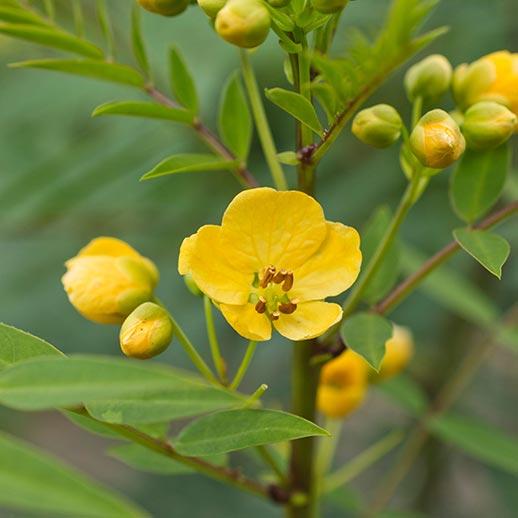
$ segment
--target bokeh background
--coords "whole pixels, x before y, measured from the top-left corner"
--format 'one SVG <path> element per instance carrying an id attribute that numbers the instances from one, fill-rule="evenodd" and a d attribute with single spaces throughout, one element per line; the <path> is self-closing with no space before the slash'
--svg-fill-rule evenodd
<path id="1" fill-rule="evenodd" d="M 118 355 L 117 328 L 94 325 L 81 318 L 67 302 L 60 283 L 64 261 L 95 235 L 112 235 L 124 238 L 157 263 L 162 274 L 159 293 L 205 355 L 208 351 L 200 300 L 190 295 L 176 271 L 177 253 L 182 239 L 203 224 L 218 222 L 224 207 L 239 190 L 235 180 L 227 173 L 200 173 L 139 183 L 138 178 L 159 160 L 175 152 L 204 150 L 193 134 L 175 124 L 125 118 L 89 118 L 94 107 L 108 100 L 138 98 L 138 94 L 124 87 L 39 71 L 8 69 L 5 64 L 22 59 L 48 56 L 48 52 L 38 47 L 2 38 L 0 42 L 0 320 L 39 335 L 68 353 L 82 352 Z M 110 442 L 77 429 L 56 413 L 23 414 L 0 409 L 0 427 L 50 451 L 142 504 L 156 517 L 226 518 L 280 516 L 278 509 L 197 476 L 159 477 L 133 471 L 104 453 Z M 393 507 L 439 517 L 515 517 L 518 504 L 515 478 L 484 466 L 453 449 L 433 442 L 398 491 Z M 354 140 L 347 130 L 318 171 L 318 196 L 330 218 L 361 228 L 378 205 L 395 205 L 406 183 L 398 167 L 397 150 L 375 152 Z M 228 76 L 238 67 L 237 51 L 216 37 L 202 12 L 194 6 L 178 18 L 168 19 L 146 14 L 142 21 L 157 80 L 165 86 L 167 48 L 173 43 L 181 49 L 191 66 L 199 89 L 205 120 L 214 127 L 220 93 Z M 392 315 L 395 322 L 412 327 L 418 351 L 409 371 L 433 395 L 460 355 L 478 339 L 481 331 L 437 302 L 428 290 L 419 290 Z M 450 0 L 441 2 L 428 23 L 430 27 L 446 24 L 452 29 L 428 50 L 445 54 L 455 65 L 501 48 L 518 49 L 517 0 Z M 500 348 L 488 360 L 457 406 L 463 411 L 487 420 L 512 435 L 518 432 L 516 397 L 518 385 L 516 354 Z M 437 176 L 403 227 L 403 240 L 424 254 L 431 254 L 451 239 L 451 230 L 461 224 L 449 207 L 447 191 L 450 171 Z M 348 421 L 338 450 L 341 463 L 394 427 L 409 420 L 384 394 L 373 390 L 365 406 Z M 271 406 L 289 405 L 290 346 L 277 337 L 260 347 L 242 388 L 252 391 L 262 382 L 270 386 L 266 399 Z M 517 256 L 505 265 L 504 280 L 499 282 L 467 256 L 459 255 L 449 264 L 453 270 L 476 283 L 503 312 L 515 301 L 518 284 Z M 389 0 L 363 0 L 351 3 L 341 24 L 334 52 L 345 49 L 350 25 L 356 25 L 374 34 L 386 11 Z M 273 36 L 252 57 L 263 86 L 286 86 L 280 57 Z M 121 59 L 129 59 L 128 38 L 130 0 L 111 0 L 108 4 L 114 20 Z M 267 104 L 279 150 L 293 149 L 293 124 L 276 108 Z M 401 85 L 401 70 L 382 87 L 373 100 L 392 103 L 406 115 L 410 112 Z M 218 317 L 218 330 L 231 367 L 237 365 L 245 345 Z M 352 483 L 351 489 L 368 499 L 374 481 L 388 468 L 391 456 Z M 269 182 L 258 144 L 255 140 L 250 167 L 265 183 Z M 186 367 L 187 361 L 180 347 L 173 345 L 161 360 Z M 502 233 L 518 247 L 516 225 L 501 226 Z M 327 516 L 347 516 L 347 512 L 330 504 Z M 516 184 L 509 183 L 505 196 L 516 196 Z M 11 512 L 0 509 L 0 516 L 28 516 Z M 60 11 L 66 14 L 68 1 L 57 2 Z M 93 0 L 83 2 L 90 14 Z M 293 185 L 294 171 L 288 171 Z"/>

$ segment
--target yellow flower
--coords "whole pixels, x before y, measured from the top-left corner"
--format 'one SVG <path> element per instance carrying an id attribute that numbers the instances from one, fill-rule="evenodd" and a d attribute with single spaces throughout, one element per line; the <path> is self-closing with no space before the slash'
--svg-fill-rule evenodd
<path id="1" fill-rule="evenodd" d="M 221 226 L 209 225 L 201 227 L 197 233 L 185 239 L 180 249 L 179 272 L 183 275 L 190 274 L 201 291 L 214 300 L 230 325 L 241 335 L 252 340 L 263 341 L 271 338 L 272 325 L 284 336 L 293 340 L 302 340 L 317 337 L 342 318 L 341 305 L 322 301 L 327 297 L 338 295 L 351 286 L 358 275 L 361 263 L 360 240 L 356 230 L 343 224 L 325 221 L 321 205 L 303 192 L 293 191 L 278 192 L 270 188 L 258 188 L 239 193 L 225 211 Z"/>
<path id="2" fill-rule="evenodd" d="M 115 238 L 107 237 L 99 237 L 92 241 L 73 258 L 66 262 L 67 271 L 62 279 L 65 290 L 71 303 L 85 318 L 98 323 L 109 323 L 120 324 L 136 307 L 152 298 L 153 290 L 158 281 L 158 272 L 154 264 L 148 259 L 142 256 L 128 244 Z"/>
<path id="3" fill-rule="evenodd" d="M 506 106 L 518 116 L 518 54 L 503 50 L 485 56 L 470 64 L 462 64 L 455 70 L 453 78 L 453 91 L 457 102 L 463 110 L 480 101 L 493 101 Z"/>
<path id="4" fill-rule="evenodd" d="M 347 350 L 336 358 L 325 364 L 322 370 L 317 395 L 317 408 L 323 414 L 332 418 L 343 418 L 358 408 L 365 398 L 368 382 L 369 367 L 365 360 L 351 350 Z"/>
<path id="5" fill-rule="evenodd" d="M 401 326 L 393 325 L 393 336 L 385 343 L 386 351 L 380 370 L 377 374 L 373 369 L 371 372 L 371 381 L 377 381 L 387 379 L 395 376 L 401 372 L 408 364 L 414 352 L 414 344 L 412 335 L 409 329 Z"/>
<path id="6" fill-rule="evenodd" d="M 119 337 L 121 349 L 126 356 L 141 359 L 147 359 L 155 356 L 161 353 L 167 348 L 171 341 L 173 336 L 173 325 L 170 317 L 168 313 L 165 309 L 154 303 L 147 302 L 137 307 L 126 319 L 121 328 Z"/>

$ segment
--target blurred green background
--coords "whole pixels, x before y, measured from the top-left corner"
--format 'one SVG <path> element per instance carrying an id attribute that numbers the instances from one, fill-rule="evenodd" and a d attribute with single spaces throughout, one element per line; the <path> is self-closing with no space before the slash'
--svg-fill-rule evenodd
<path id="1" fill-rule="evenodd" d="M 47 50 L 1 38 L 0 47 L 0 320 L 39 335 L 68 353 L 81 352 L 118 355 L 117 328 L 92 324 L 81 318 L 68 303 L 60 283 L 64 261 L 95 235 L 113 235 L 127 240 L 159 265 L 162 276 L 158 292 L 206 355 L 207 349 L 201 301 L 189 294 L 176 271 L 177 253 L 182 239 L 203 224 L 218 222 L 225 206 L 239 190 L 230 174 L 214 173 L 169 177 L 139 184 L 138 178 L 159 160 L 175 152 L 204 150 L 193 134 L 174 124 L 123 118 L 89 118 L 93 108 L 105 101 L 138 98 L 138 94 L 123 87 L 39 71 L 7 69 L 6 64 L 17 60 L 48 56 Z M 103 453 L 109 442 L 72 427 L 62 416 L 48 413 L 24 414 L 0 410 L 0 426 L 60 456 L 103 482 L 129 495 L 158 517 L 229 518 L 281 515 L 275 508 L 200 477 L 161 478 L 134 472 Z M 399 489 L 394 508 L 417 510 L 428 516 L 457 517 L 517 516 L 516 479 L 480 464 L 449 447 L 433 444 Z M 318 196 L 329 218 L 361 228 L 375 208 L 384 202 L 394 206 L 406 183 L 398 167 L 397 150 L 375 152 L 354 140 L 347 130 L 318 171 Z M 197 81 L 206 121 L 214 128 L 219 96 L 228 75 L 238 67 L 238 51 L 215 36 L 201 10 L 195 7 L 174 20 L 145 14 L 144 29 L 157 79 L 165 87 L 166 51 L 173 42 L 183 51 Z M 427 24 L 431 27 L 448 23 L 452 29 L 427 51 L 444 53 L 454 65 L 502 48 L 518 50 L 517 0 L 444 0 Z M 412 327 L 418 348 L 410 370 L 432 395 L 459 355 L 478 339 L 480 331 L 433 301 L 426 292 L 418 291 L 392 315 L 395 322 Z M 461 410 L 484 419 L 511 434 L 518 432 L 516 397 L 518 386 L 516 355 L 502 348 L 490 358 L 459 403 Z M 403 228 L 404 241 L 429 255 L 450 240 L 451 230 L 461 224 L 449 207 L 447 189 L 450 171 L 437 176 Z M 366 405 L 347 422 L 339 450 L 339 462 L 346 460 L 393 427 L 408 420 L 383 394 L 372 390 Z M 242 388 L 252 391 L 263 381 L 271 387 L 265 399 L 273 406 L 288 405 L 290 346 L 277 337 L 260 347 Z M 515 301 L 518 284 L 517 256 L 506 263 L 503 282 L 499 282 L 468 257 L 459 255 L 449 266 L 475 282 L 504 311 Z M 335 51 L 346 48 L 348 28 L 354 24 L 374 34 L 386 11 L 389 0 L 362 0 L 351 3 L 341 24 Z M 286 86 L 280 55 L 273 37 L 252 56 L 263 86 Z M 109 5 L 115 24 L 121 58 L 128 59 L 129 0 L 110 0 Z M 277 109 L 267 105 L 279 150 L 293 149 L 293 124 Z M 382 87 L 373 100 L 392 103 L 406 115 L 409 111 L 398 72 Z M 219 333 L 231 367 L 236 365 L 244 351 L 244 343 L 218 318 Z M 391 457 L 351 484 L 367 500 L 374 483 L 391 462 Z M 267 184 L 268 178 L 259 148 L 255 140 L 250 167 Z M 176 344 L 160 360 L 186 367 L 186 358 Z M 507 223 L 501 232 L 518 247 L 518 236 Z M 346 511 L 330 505 L 327 516 L 347 516 Z M 60 11 L 67 13 L 67 2 L 57 2 Z M 0 516 L 20 516 L 1 509 Z M 84 1 L 87 10 L 95 2 Z"/>

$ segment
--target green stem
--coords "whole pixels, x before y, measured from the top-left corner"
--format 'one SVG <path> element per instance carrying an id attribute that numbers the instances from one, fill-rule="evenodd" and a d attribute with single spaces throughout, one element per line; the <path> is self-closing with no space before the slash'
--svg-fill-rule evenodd
<path id="1" fill-rule="evenodd" d="M 318 495 L 322 494 L 323 482 L 325 477 L 331 466 L 332 462 L 340 436 L 343 420 L 339 419 L 328 419 L 324 422 L 323 427 L 331 433 L 331 437 L 323 437 L 319 439 L 319 447 L 317 453 L 314 482 L 315 482 L 315 493 Z"/>
<path id="2" fill-rule="evenodd" d="M 242 406 L 242 408 L 248 408 L 257 406 L 260 399 L 266 391 L 269 388 L 267 384 L 261 384 L 251 396 L 246 400 Z"/>
<path id="3" fill-rule="evenodd" d="M 241 49 L 241 65 L 243 77 L 248 94 L 253 115 L 259 138 L 262 146 L 266 161 L 267 162 L 275 185 L 278 190 L 286 190 L 288 187 L 284 173 L 280 163 L 277 157 L 277 152 L 268 121 L 265 112 L 255 76 L 249 57 L 249 53 L 246 49 Z"/>
<path id="4" fill-rule="evenodd" d="M 222 384 L 226 385 L 228 382 L 226 372 L 226 363 L 221 355 L 219 343 L 215 329 L 212 308 L 212 302 L 210 298 L 205 295 L 204 298 L 204 308 L 207 332 L 211 352 L 215 368 Z"/>
<path id="5" fill-rule="evenodd" d="M 257 342 L 253 341 L 250 341 L 242 361 L 234 378 L 229 388 L 235 391 L 239 386 L 247 371 L 256 350 Z"/>
<path id="6" fill-rule="evenodd" d="M 266 446 L 259 446 L 255 448 L 267 466 L 269 466 L 276 476 L 281 484 L 285 486 L 288 481 L 286 475 L 283 470 L 279 465 L 277 461 L 271 453 Z"/>
<path id="7" fill-rule="evenodd" d="M 420 96 L 414 100 L 412 107 L 412 129 L 416 126 L 420 119 L 422 115 L 423 102 L 423 98 Z"/>

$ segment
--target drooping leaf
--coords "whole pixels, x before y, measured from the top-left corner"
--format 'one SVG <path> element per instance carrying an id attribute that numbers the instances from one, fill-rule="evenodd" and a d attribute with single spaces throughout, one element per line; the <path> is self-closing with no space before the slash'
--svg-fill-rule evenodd
<path id="1" fill-rule="evenodd" d="M 510 245 L 504 238 L 496 234 L 481 230 L 457 229 L 452 233 L 460 246 L 490 272 L 501 280 L 502 268 L 510 253 Z"/>
<path id="2" fill-rule="evenodd" d="M 148 516 L 145 512 L 124 498 L 106 489 L 79 472 L 38 449 L 4 433 L 0 433 L 0 482 L 2 489 L 0 493 L 0 506 L 10 508 L 56 516 L 87 516 L 101 518 L 134 518 Z"/>
<path id="3" fill-rule="evenodd" d="M 250 147 L 253 128 L 250 112 L 244 91 L 238 74 L 234 74 L 230 78 L 225 87 L 220 104 L 219 119 L 219 131 L 225 144 L 237 157 L 243 161 L 247 159 Z"/>
<path id="4" fill-rule="evenodd" d="M 509 165 L 509 155 L 507 145 L 503 145 L 495 149 L 484 151 L 467 150 L 461 159 L 452 177 L 450 188 L 450 196 L 453 207 L 460 218 L 470 223 L 482 216 L 491 208 L 498 199 L 503 189 Z"/>
<path id="5" fill-rule="evenodd" d="M 176 48 L 172 48 L 170 52 L 170 63 L 171 85 L 172 91 L 176 99 L 184 106 L 195 114 L 198 113 L 199 107 L 197 92 L 193 78 L 184 60 Z"/>
<path id="6" fill-rule="evenodd" d="M 40 60 L 32 60 L 14 63 L 9 67 L 18 68 L 32 68 L 43 69 L 71 74 L 107 81 L 119 83 L 141 88 L 145 86 L 145 80 L 137 71 L 126 65 L 96 60 L 72 60 L 50 59 L 44 59 Z"/>
<path id="7" fill-rule="evenodd" d="M 29 24 L 6 23 L 0 22 L 0 34 L 4 34 L 8 36 L 21 39 L 49 47 L 58 49 L 81 55 L 90 58 L 102 58 L 103 54 L 102 50 L 91 43 L 59 29 L 41 25 Z"/>
<path id="8" fill-rule="evenodd" d="M 483 462 L 518 476 L 518 440 L 505 434 L 497 429 L 476 419 L 451 414 L 436 417 L 430 420 L 427 425 L 433 434 L 445 441 L 451 443 L 460 448 L 470 455 Z"/>
<path id="9" fill-rule="evenodd" d="M 366 359 L 366 360 L 374 369 L 378 371 L 385 354 L 385 343 L 392 337 L 392 324 L 388 320 L 377 314 L 365 313 L 358 313 L 345 319 L 341 327 L 341 335 L 346 345 Z"/>
<path id="10" fill-rule="evenodd" d="M 272 102 L 314 131 L 317 135 L 321 136 L 323 130 L 313 105 L 304 97 L 298 93 L 280 88 L 274 88 L 266 90 L 266 97 Z"/>
<path id="11" fill-rule="evenodd" d="M 134 55 L 139 65 L 146 76 L 150 76 L 150 68 L 143 37 L 142 34 L 140 12 L 140 7 L 135 3 L 132 10 L 132 47 Z"/>
<path id="12" fill-rule="evenodd" d="M 191 112 L 181 108 L 170 108 L 154 102 L 134 101 L 113 101 L 101 105 L 96 108 L 91 116 L 112 115 L 122 115 L 147 118 L 169 120 L 188 124 L 193 122 L 193 116 Z"/>
<path id="13" fill-rule="evenodd" d="M 325 430 L 310 422 L 300 417 L 283 412 L 270 410 L 248 409 L 220 412 L 203 417 L 186 426 L 174 442 L 175 447 L 179 453 L 191 456 L 204 456 L 225 453 L 250 447 L 286 441 L 312 436 L 327 435 Z"/>
<path id="14" fill-rule="evenodd" d="M 141 180 L 146 180 L 172 174 L 195 172 L 203 172 L 212 171 L 231 170 L 238 166 L 238 160 L 231 161 L 220 158 L 213 155 L 205 154 L 178 154 L 165 159 L 152 169 L 141 177 Z"/>
<path id="15" fill-rule="evenodd" d="M 382 392 L 389 396 L 392 400 L 415 416 L 419 416 L 427 409 L 428 405 L 427 398 L 421 387 L 408 376 L 400 373 L 399 375 L 382 382 L 376 387 Z"/>

